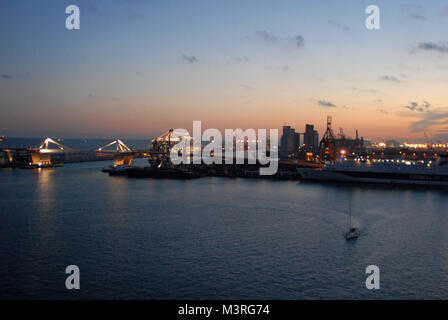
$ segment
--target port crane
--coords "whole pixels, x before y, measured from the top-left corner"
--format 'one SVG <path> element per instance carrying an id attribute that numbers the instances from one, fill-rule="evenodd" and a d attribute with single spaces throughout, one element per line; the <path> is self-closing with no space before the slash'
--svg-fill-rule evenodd
<path id="1" fill-rule="evenodd" d="M 95 150 L 100 151 L 105 151 L 105 149 L 111 146 L 115 146 L 115 151 L 122 152 L 130 152 L 133 150 L 126 145 L 119 139 L 117 139 Z"/>
<path id="2" fill-rule="evenodd" d="M 40 152 L 50 152 L 54 151 L 71 150 L 71 149 L 57 142 L 50 138 L 46 138 L 40 145 L 38 149 L 39 149 Z M 50 144 L 52 144 L 56 146 L 58 148 L 54 149 L 51 149 L 49 148 Z"/>
<path id="3" fill-rule="evenodd" d="M 320 157 L 321 161 L 325 161 L 326 160 L 330 162 L 330 164 L 333 164 L 335 159 L 335 137 L 332 128 L 332 117 L 328 115 L 327 120 L 327 128 L 325 133 L 321 141 L 319 146 L 320 148 Z"/>

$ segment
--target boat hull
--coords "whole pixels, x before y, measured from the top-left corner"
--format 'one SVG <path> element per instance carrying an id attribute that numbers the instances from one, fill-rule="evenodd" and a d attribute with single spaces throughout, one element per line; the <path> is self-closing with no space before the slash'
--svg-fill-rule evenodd
<path id="1" fill-rule="evenodd" d="M 112 167 L 104 168 L 103 167 L 102 172 L 109 173 L 110 176 L 123 176 L 127 175 L 127 170 L 131 168 L 129 167 L 124 167 L 120 166 L 118 167 L 114 167 L 110 166 Z"/>
<path id="2" fill-rule="evenodd" d="M 387 184 L 408 185 L 437 186 L 444 186 L 448 187 L 448 175 L 411 174 L 391 173 L 382 173 L 364 172 L 328 170 L 310 169 L 299 169 L 298 172 L 302 180 L 315 181 L 328 181 L 337 182 L 360 183 Z"/>
<path id="3" fill-rule="evenodd" d="M 360 235 L 358 230 L 354 231 L 351 231 L 346 233 L 345 237 L 347 241 L 357 239 L 359 236 Z"/>
<path id="4" fill-rule="evenodd" d="M 22 169 L 39 169 L 48 168 L 63 167 L 63 164 L 61 163 L 55 163 L 53 164 L 48 164 L 36 165 L 34 164 L 30 165 L 20 166 L 17 168 Z"/>
<path id="5" fill-rule="evenodd" d="M 160 169 L 138 168 L 131 168 L 125 171 L 128 177 L 143 178 L 167 179 L 193 179 L 201 177 L 197 173 L 190 172 L 174 169 Z"/>

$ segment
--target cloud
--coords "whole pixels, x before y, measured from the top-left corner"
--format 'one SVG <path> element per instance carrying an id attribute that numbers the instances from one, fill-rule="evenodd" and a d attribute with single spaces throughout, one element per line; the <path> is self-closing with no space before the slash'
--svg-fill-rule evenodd
<path id="1" fill-rule="evenodd" d="M 354 86 L 351 88 L 355 91 L 359 92 L 363 92 L 375 94 L 379 93 L 379 91 L 374 89 L 368 88 L 370 89 L 362 89 Z"/>
<path id="2" fill-rule="evenodd" d="M 408 17 L 419 20 L 429 20 L 421 13 L 410 13 L 408 16 Z"/>
<path id="3" fill-rule="evenodd" d="M 255 89 L 254 87 L 247 85 L 241 84 L 240 86 L 245 89 L 249 91 L 251 91 Z"/>
<path id="4" fill-rule="evenodd" d="M 423 101 L 422 104 L 424 108 L 428 109 L 432 106 L 431 105 L 429 102 L 425 101 Z"/>
<path id="5" fill-rule="evenodd" d="M 239 64 L 246 63 L 250 62 L 249 61 L 249 58 L 245 56 L 243 57 L 237 57 L 233 59 L 234 61 L 235 62 Z"/>
<path id="6" fill-rule="evenodd" d="M 332 107 L 330 108 L 336 107 L 336 105 L 328 101 L 324 100 L 317 100 L 318 105 L 320 106 L 327 107 Z"/>
<path id="7" fill-rule="evenodd" d="M 390 81 L 395 82 L 400 82 L 400 81 L 397 77 L 388 75 L 386 75 L 381 77 L 380 76 L 380 80 Z"/>
<path id="8" fill-rule="evenodd" d="M 279 37 L 272 34 L 264 30 L 259 30 L 261 31 L 256 31 L 255 34 L 258 39 L 268 42 L 277 42 L 279 39 Z"/>
<path id="9" fill-rule="evenodd" d="M 1 74 L 0 77 L 3 79 L 8 79 L 8 80 L 13 78 L 12 75 L 8 74 Z"/>
<path id="10" fill-rule="evenodd" d="M 448 108 L 433 108 L 431 104 L 427 101 L 422 101 L 420 104 L 414 101 L 408 105 L 403 107 L 411 111 L 403 112 L 398 112 L 397 115 L 403 117 L 414 118 L 415 120 L 410 123 L 410 127 L 411 132 L 422 132 L 430 130 L 428 129 L 435 130 L 441 126 L 448 127 Z"/>
<path id="11" fill-rule="evenodd" d="M 340 29 L 349 32 L 347 31 L 351 31 L 351 28 L 348 26 L 341 23 L 336 22 L 331 20 L 328 20 L 329 23 L 334 26 Z"/>
<path id="12" fill-rule="evenodd" d="M 386 110 L 382 109 L 377 109 L 376 111 L 384 114 L 388 114 L 390 113 Z"/>
<path id="13" fill-rule="evenodd" d="M 297 48 L 301 48 L 305 47 L 305 40 L 303 36 L 302 35 L 298 35 L 291 37 L 283 37 L 276 35 L 275 35 L 264 30 L 260 30 L 255 32 L 255 35 L 256 39 L 266 42 L 271 43 L 281 43 L 285 44 L 290 43 L 292 42 Z"/>
<path id="14" fill-rule="evenodd" d="M 305 41 L 303 37 L 304 36 L 298 35 L 296 37 L 295 35 L 294 41 L 297 47 L 299 48 L 303 48 L 305 45 Z"/>
<path id="15" fill-rule="evenodd" d="M 410 123 L 410 130 L 413 132 L 419 132 L 426 131 L 431 128 L 439 126 L 448 125 L 448 110 L 444 109 L 437 109 L 439 110 L 434 110 L 430 112 L 423 113 L 419 113 L 418 116 L 420 119 Z"/>
<path id="16" fill-rule="evenodd" d="M 414 101 L 413 101 L 408 105 L 402 107 L 411 110 L 409 111 L 413 111 L 422 112 L 429 111 L 430 107 L 431 109 L 431 105 L 429 102 L 425 101 L 424 101 L 420 104 Z"/>
<path id="17" fill-rule="evenodd" d="M 410 4 L 412 5 L 406 5 L 402 6 L 403 10 L 407 15 L 408 18 L 419 20 L 428 20 L 426 16 L 425 17 L 424 9 L 419 5 L 414 5 Z"/>
<path id="18" fill-rule="evenodd" d="M 183 56 L 182 54 L 182 59 L 187 62 L 193 64 L 198 62 L 198 59 L 194 56 L 189 56 L 184 54 Z"/>
<path id="19" fill-rule="evenodd" d="M 406 106 L 403 107 L 406 108 L 412 111 L 415 111 L 418 107 L 418 103 L 416 102 L 411 102 L 410 105 Z"/>
<path id="20" fill-rule="evenodd" d="M 431 51 L 435 51 L 441 53 L 448 53 L 448 42 L 441 42 L 437 43 L 431 42 L 422 42 L 417 45 L 418 50 L 419 49 L 422 50 Z"/>

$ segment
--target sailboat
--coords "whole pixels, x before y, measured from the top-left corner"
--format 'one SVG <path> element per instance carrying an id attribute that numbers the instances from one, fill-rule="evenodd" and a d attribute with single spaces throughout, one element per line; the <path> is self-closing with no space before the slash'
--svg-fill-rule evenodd
<path id="1" fill-rule="evenodd" d="M 349 228 L 348 232 L 345 233 L 345 238 L 347 241 L 355 239 L 359 237 L 360 233 L 358 229 L 352 226 L 352 196 L 350 193 L 349 206 Z"/>

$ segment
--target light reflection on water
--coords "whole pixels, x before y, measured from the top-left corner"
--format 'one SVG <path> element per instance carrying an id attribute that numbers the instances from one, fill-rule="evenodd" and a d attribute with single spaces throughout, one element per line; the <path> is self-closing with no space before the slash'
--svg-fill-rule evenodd
<path id="1" fill-rule="evenodd" d="M 0 170 L 0 275 L 0 298 L 234 298 L 288 299 L 337 298 L 448 298 L 448 269 L 447 192 L 435 189 L 429 190 L 402 187 L 325 185 L 284 181 L 214 178 L 204 178 L 190 181 L 139 179 L 109 176 L 99 171 L 108 162 L 67 164 L 62 168 L 34 170 Z M 76 293 L 65 290 L 65 267 L 69 264 L 77 264 L 81 269 L 82 289 Z M 381 291 L 369 291 L 364 286 L 366 265 L 377 264 L 381 271 Z M 343 237 L 348 225 L 348 206 L 350 193 L 352 197 L 353 224 L 361 229 L 361 238 L 348 244 Z"/>

